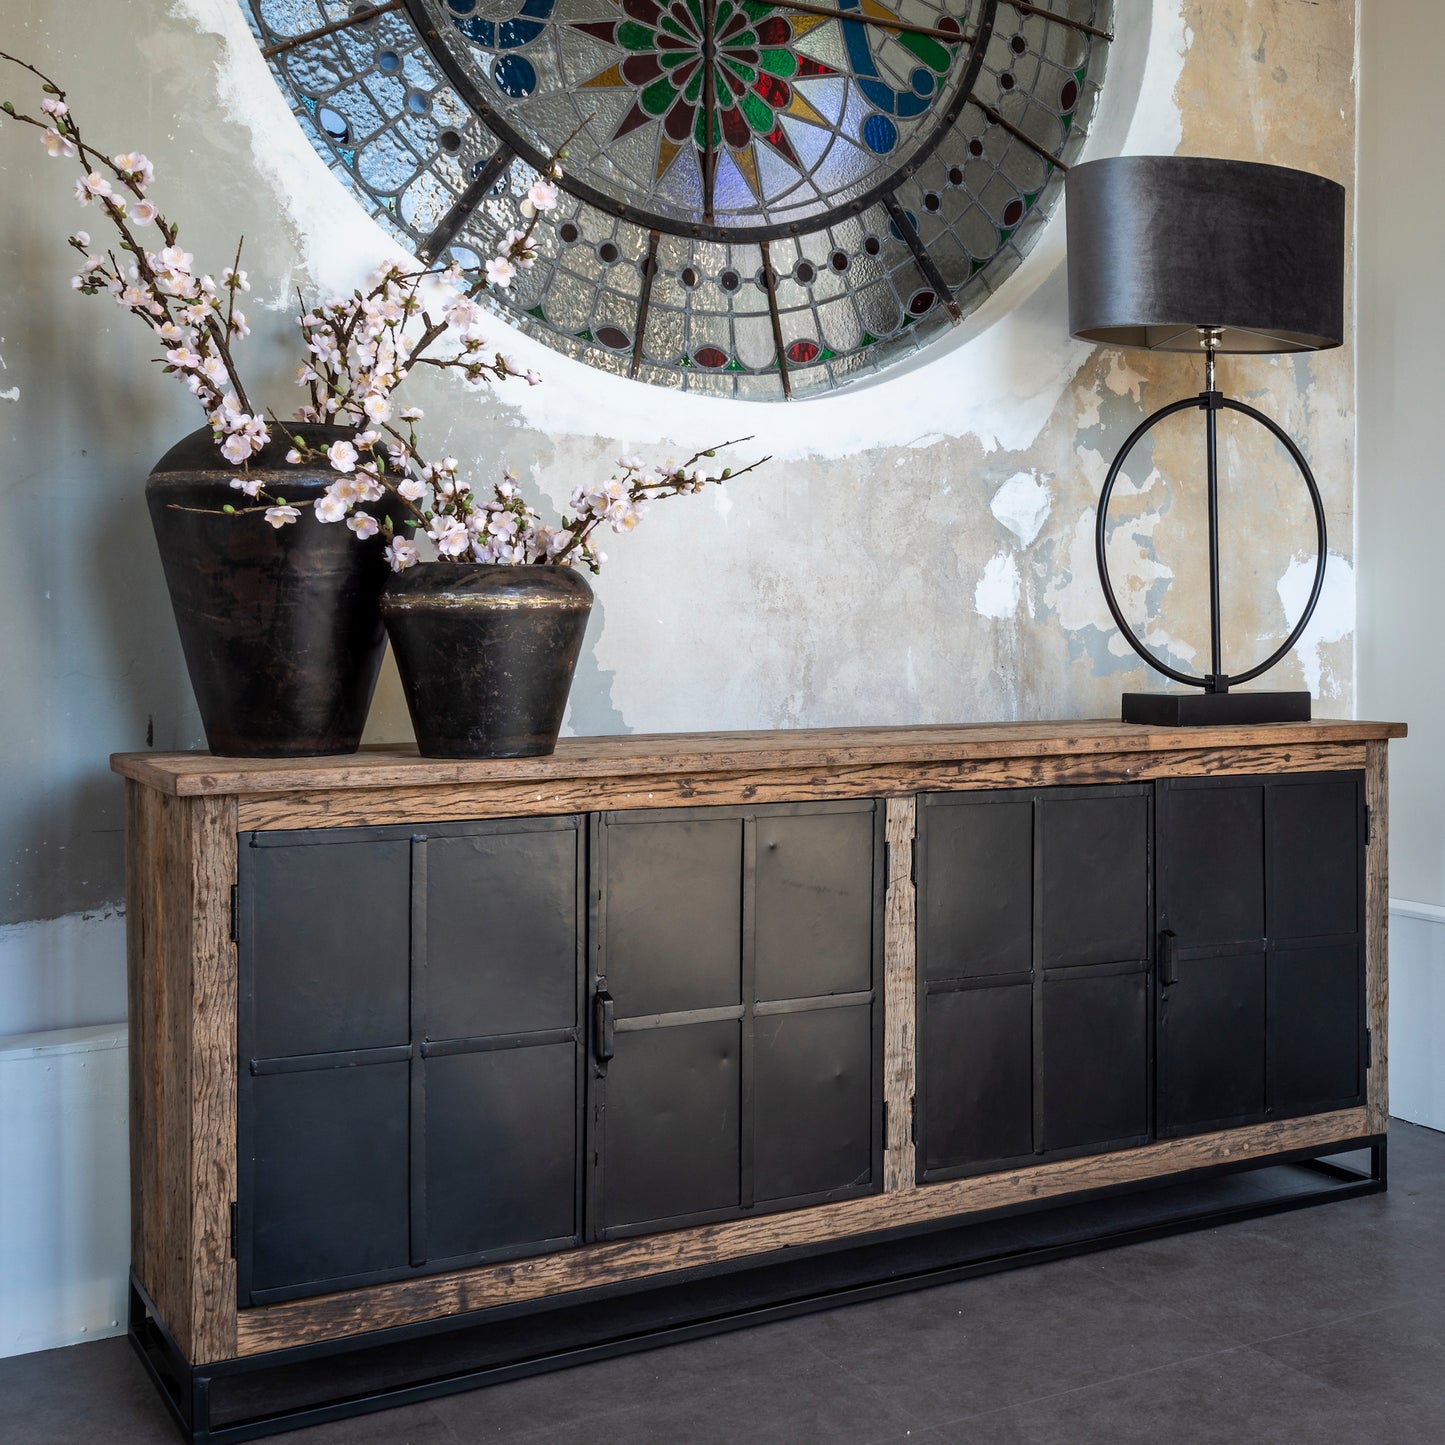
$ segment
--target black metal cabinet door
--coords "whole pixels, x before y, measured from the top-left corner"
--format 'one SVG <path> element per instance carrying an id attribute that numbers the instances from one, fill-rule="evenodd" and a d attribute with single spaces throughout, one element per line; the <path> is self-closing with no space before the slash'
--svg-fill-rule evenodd
<path id="1" fill-rule="evenodd" d="M 633 1233 L 875 1191 L 881 1162 L 881 1014 L 875 989 L 882 921 L 881 810 L 871 802 L 615 813 L 595 820 L 593 871 L 591 1145 L 590 1220 L 595 1237 Z"/>
<path id="2" fill-rule="evenodd" d="M 1148 1005 L 1151 926 L 1150 794 L 1147 785 L 925 795 L 919 811 L 918 936 L 919 1022 L 918 1177 L 926 1181 L 977 1173 L 1015 1163 L 1143 1143 L 1150 1135 L 1150 1011 Z"/>
<path id="3" fill-rule="evenodd" d="M 245 835 L 241 851 L 238 907 L 240 982 L 238 1284 L 241 1301 L 254 1304 L 563 1246 L 581 1237 L 582 947 L 583 835 L 577 817 L 440 826 L 423 834 L 395 827 Z"/>
<path id="4" fill-rule="evenodd" d="M 1158 1133 L 1175 1136 L 1359 1103 L 1363 1091 L 1364 837 L 1363 775 L 1354 772 L 1160 781 L 1156 788 L 1159 847 Z"/>

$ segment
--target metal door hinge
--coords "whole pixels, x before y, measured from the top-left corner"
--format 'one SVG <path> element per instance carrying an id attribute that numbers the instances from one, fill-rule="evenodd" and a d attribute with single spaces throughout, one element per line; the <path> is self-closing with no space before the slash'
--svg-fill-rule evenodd
<path id="1" fill-rule="evenodd" d="M 239 884 L 233 883 L 230 888 L 230 913 L 229 936 L 231 942 L 238 942 L 239 892 Z"/>
<path id="2" fill-rule="evenodd" d="M 910 1142 L 916 1146 L 918 1142 L 918 1126 L 917 1099 L 916 1094 L 910 1097 Z"/>
<path id="3" fill-rule="evenodd" d="M 231 1201 L 229 1207 L 229 1258 L 237 1259 L 238 1215 L 237 1201 Z"/>
<path id="4" fill-rule="evenodd" d="M 1373 820 L 1372 809 L 1370 805 L 1366 805 L 1364 810 L 1365 816 L 1365 844 L 1368 848 L 1373 842 Z"/>
<path id="5" fill-rule="evenodd" d="M 889 1148 L 889 1132 L 888 1128 L 889 1120 L 889 1106 L 886 1099 L 882 1106 L 882 1135 L 885 1149 Z"/>
<path id="6" fill-rule="evenodd" d="M 910 857 L 910 883 L 916 887 L 917 880 L 918 837 L 915 832 L 910 841 L 911 848 Z"/>
<path id="7" fill-rule="evenodd" d="M 1372 1031 L 1367 1029 L 1365 1033 L 1365 1067 L 1367 1071 L 1373 1067 L 1373 1048 Z"/>

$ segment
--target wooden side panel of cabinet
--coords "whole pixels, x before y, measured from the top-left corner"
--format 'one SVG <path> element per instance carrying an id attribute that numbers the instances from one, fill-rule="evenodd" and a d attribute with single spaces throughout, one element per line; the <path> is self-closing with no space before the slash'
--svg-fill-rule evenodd
<path id="1" fill-rule="evenodd" d="M 181 1349 L 196 1364 L 236 1354 L 235 1266 L 230 1254 L 230 1203 L 234 1199 L 235 1131 L 236 950 L 230 936 L 230 891 L 236 875 L 236 801 L 231 796 L 179 798 L 128 781 L 126 867 L 128 992 L 130 1024 L 130 1099 L 132 1267 Z"/>
<path id="2" fill-rule="evenodd" d="M 1371 1035 L 1370 1064 L 1367 1076 L 1367 1105 L 1371 1132 L 1385 1132 L 1389 1123 L 1388 1074 L 1388 833 L 1389 815 L 1387 742 L 1366 743 L 1366 801 L 1370 822 L 1366 861 L 1366 1023 Z"/>

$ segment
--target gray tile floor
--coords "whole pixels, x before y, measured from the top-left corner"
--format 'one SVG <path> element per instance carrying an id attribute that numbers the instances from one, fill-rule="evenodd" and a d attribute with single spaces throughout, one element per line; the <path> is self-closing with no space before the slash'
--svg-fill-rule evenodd
<path id="1" fill-rule="evenodd" d="M 1289 1442 L 1293 1445 L 1441 1445 L 1445 1440 L 1445 1135 L 1396 1122 L 1391 1130 L 1391 1192 L 947 1286 L 562 1372 L 274 1438 L 306 1445 L 458 1445 L 514 1440 L 532 1445 L 713 1445 L 853 1445 L 907 1441 L 914 1445 L 1090 1445 Z M 125 1341 L 118 1339 L 0 1361 L 0 1440 L 7 1445 L 169 1445 L 178 1438 Z"/>

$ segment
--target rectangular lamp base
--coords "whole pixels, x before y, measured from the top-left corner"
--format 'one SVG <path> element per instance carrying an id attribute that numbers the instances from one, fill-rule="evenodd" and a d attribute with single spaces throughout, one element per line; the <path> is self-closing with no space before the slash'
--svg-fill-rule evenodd
<path id="1" fill-rule="evenodd" d="M 1305 722 L 1311 719 L 1311 694 L 1306 691 L 1233 691 L 1225 693 L 1198 692 L 1126 693 L 1122 695 L 1122 722 L 1161 727 L 1218 726 L 1238 726 L 1280 722 Z"/>

